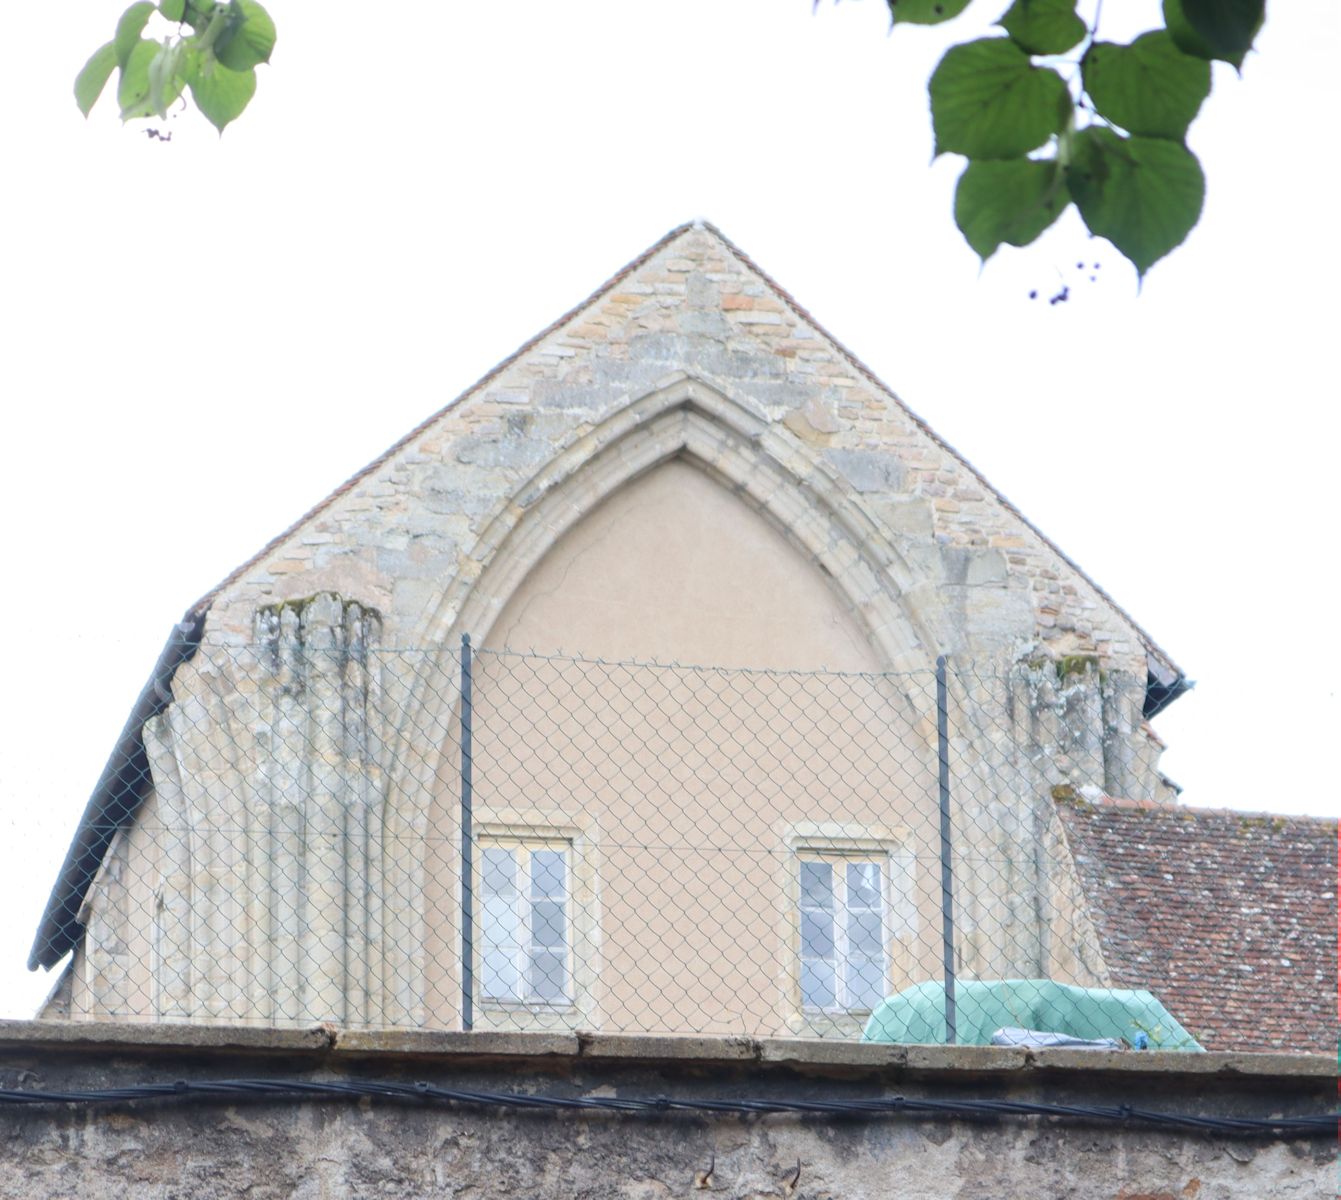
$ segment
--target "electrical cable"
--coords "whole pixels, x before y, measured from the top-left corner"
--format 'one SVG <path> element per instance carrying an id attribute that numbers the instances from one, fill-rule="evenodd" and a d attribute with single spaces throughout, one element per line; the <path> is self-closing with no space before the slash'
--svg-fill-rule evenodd
<path id="1" fill-rule="evenodd" d="M 522 1110 L 578 1111 L 642 1114 L 661 1114 L 674 1111 L 757 1116 L 786 1114 L 797 1115 L 864 1116 L 924 1115 L 959 1118 L 1041 1117 L 1116 1123 L 1132 1123 L 1212 1134 L 1257 1136 L 1280 1139 L 1337 1135 L 1341 1130 L 1341 1120 L 1336 1113 L 1291 1117 L 1251 1118 L 1170 1113 L 1124 1105 L 1098 1106 L 1003 1100 L 940 1100 L 899 1096 L 845 1100 L 672 1098 L 668 1097 L 576 1097 L 444 1088 L 421 1081 L 413 1084 L 390 1081 L 316 1081 L 292 1079 L 223 1079 L 140 1084 L 114 1088 L 38 1090 L 0 1089 L 0 1105 L 29 1106 L 65 1104 L 92 1105 L 144 1100 L 204 1099 L 243 1096 L 302 1101 L 371 1098 Z"/>

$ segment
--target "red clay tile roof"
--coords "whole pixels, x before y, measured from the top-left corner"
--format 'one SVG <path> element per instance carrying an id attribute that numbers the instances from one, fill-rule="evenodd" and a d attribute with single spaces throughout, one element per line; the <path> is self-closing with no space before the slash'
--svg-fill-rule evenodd
<path id="1" fill-rule="evenodd" d="M 1333 820 L 1104 799 L 1098 802 L 1059 801 L 1058 808 L 1114 985 L 1149 988 L 1209 1050 L 1336 1052 L 1337 1046 L 1338 823 Z"/>

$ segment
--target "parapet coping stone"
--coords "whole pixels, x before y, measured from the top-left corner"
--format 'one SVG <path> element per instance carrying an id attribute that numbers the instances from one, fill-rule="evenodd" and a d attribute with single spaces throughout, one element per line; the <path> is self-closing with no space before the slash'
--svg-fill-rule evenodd
<path id="1" fill-rule="evenodd" d="M 412 1060 L 426 1065 L 485 1060 L 626 1064 L 644 1062 L 692 1067 L 755 1064 L 846 1075 L 888 1071 L 953 1076 L 1108 1073 L 1173 1078 L 1228 1076 L 1259 1083 L 1336 1079 L 1336 1061 L 1329 1055 L 1296 1053 L 1101 1051 L 1007 1047 L 885 1044 L 823 1039 L 502 1031 L 346 1030 L 329 1023 L 300 1028 L 174 1023 L 64 1022 L 45 1020 L 0 1020 L 0 1054 L 42 1051 L 104 1056 L 139 1053 L 310 1059 L 326 1068 L 345 1060 Z"/>

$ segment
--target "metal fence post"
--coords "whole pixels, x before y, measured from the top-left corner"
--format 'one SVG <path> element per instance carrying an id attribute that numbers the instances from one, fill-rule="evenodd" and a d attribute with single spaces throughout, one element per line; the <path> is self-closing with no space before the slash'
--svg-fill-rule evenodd
<path id="1" fill-rule="evenodd" d="M 947 1045 L 957 1041 L 957 1021 L 955 985 L 952 836 L 950 806 L 950 785 L 946 656 L 939 655 L 936 662 L 937 724 L 939 776 L 940 837 L 944 990 L 944 999 Z"/>
<path id="2" fill-rule="evenodd" d="M 461 910 L 462 932 L 462 984 L 461 1017 L 463 1031 L 471 1031 L 473 1026 L 474 949 L 473 940 L 473 834 L 472 825 L 473 785 L 473 745 L 472 649 L 469 634 L 463 634 L 461 641 L 461 726 L 460 733 L 461 755 Z"/>

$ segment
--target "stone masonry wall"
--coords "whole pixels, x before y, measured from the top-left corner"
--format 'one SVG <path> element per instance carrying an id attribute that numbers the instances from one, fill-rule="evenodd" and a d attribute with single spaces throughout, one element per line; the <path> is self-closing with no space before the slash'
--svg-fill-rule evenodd
<path id="1" fill-rule="evenodd" d="M 800 481 L 817 474 L 837 483 L 896 545 L 915 584 L 904 591 L 908 603 L 920 609 L 941 644 L 922 648 L 973 657 L 995 656 L 1036 640 L 1054 655 L 1096 654 L 1112 665 L 1144 674 L 1146 649 L 1139 631 L 996 496 L 985 484 L 714 230 L 693 226 L 677 233 L 554 329 L 435 417 L 392 453 L 228 583 L 214 599 L 206 637 L 243 642 L 253 636 L 253 612 L 265 605 L 329 589 L 381 611 L 389 645 L 422 645 L 450 628 L 457 613 L 440 605 L 448 581 L 478 578 L 526 500 L 525 485 L 561 450 L 578 445 L 618 409 L 677 375 L 700 379 L 755 414 Z"/>
<path id="2" fill-rule="evenodd" d="M 127 841 L 94 886 L 70 1009 L 76 1016 L 286 1022 L 319 1017 L 380 1027 L 435 1024 L 428 998 L 444 958 L 433 939 L 455 937 L 454 866 L 430 859 L 425 847 L 458 845 L 451 743 L 460 634 L 485 647 L 499 615 L 559 540 L 612 496 L 671 462 L 686 462 L 766 519 L 869 643 L 873 674 L 926 673 L 941 652 L 966 673 L 955 682 L 955 761 L 963 974 L 996 979 L 1054 974 L 1086 984 L 1103 975 L 1043 852 L 1053 814 L 1048 789 L 1057 784 L 1150 800 L 1161 792 L 1157 745 L 1141 718 L 1148 655 L 1159 653 L 1141 631 L 751 263 L 710 227 L 679 229 L 588 301 L 374 464 L 206 598 L 205 646 L 175 673 L 172 706 L 144 729 L 155 784 Z M 935 743 L 926 711 L 901 739 L 911 768 L 882 796 L 882 818 L 911 827 L 932 787 L 915 772 Z M 786 637 L 746 668 L 813 670 Z M 372 648 L 426 655 L 398 676 Z M 755 774 L 754 807 L 770 815 L 778 792 Z M 629 585 L 624 618 L 639 630 L 641 577 Z M 514 704 L 521 725 L 548 700 L 543 692 Z M 526 803 L 574 807 L 573 792 L 541 797 L 533 787 Z M 537 774 L 525 758 L 512 775 Z"/>

